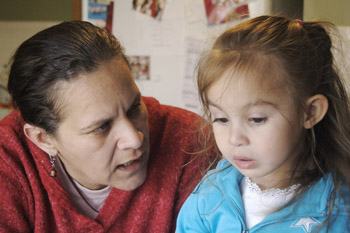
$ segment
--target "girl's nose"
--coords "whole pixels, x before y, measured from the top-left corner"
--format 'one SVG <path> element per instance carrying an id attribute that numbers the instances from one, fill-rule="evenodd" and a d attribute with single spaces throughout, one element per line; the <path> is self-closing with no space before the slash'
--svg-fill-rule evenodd
<path id="1" fill-rule="evenodd" d="M 123 150 L 126 149 L 136 149 L 140 148 L 143 142 L 144 138 L 144 134 L 132 124 L 129 120 L 125 120 L 122 124 L 122 126 L 118 129 L 120 130 L 118 133 L 119 136 L 117 144 L 118 148 Z"/>
<path id="2" fill-rule="evenodd" d="M 229 143 L 234 146 L 242 146 L 247 145 L 249 141 L 246 133 L 247 133 L 245 129 L 242 126 L 238 125 L 237 124 L 234 128 L 231 124 L 229 135 Z"/>

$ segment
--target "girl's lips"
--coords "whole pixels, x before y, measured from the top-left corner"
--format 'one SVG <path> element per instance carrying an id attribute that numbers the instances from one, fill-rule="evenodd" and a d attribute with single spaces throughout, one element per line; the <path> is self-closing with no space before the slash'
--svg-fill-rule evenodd
<path id="1" fill-rule="evenodd" d="M 234 159 L 234 161 L 238 168 L 243 169 L 248 169 L 253 168 L 256 163 L 256 161 L 252 159 L 247 158 L 242 156 L 236 156 L 232 159 Z"/>

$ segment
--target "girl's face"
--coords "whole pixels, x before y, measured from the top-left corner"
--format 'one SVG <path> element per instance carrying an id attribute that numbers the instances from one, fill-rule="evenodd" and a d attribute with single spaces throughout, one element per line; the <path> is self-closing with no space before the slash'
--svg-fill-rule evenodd
<path id="1" fill-rule="evenodd" d="M 77 181 L 84 186 L 91 189 L 99 189 L 108 185 L 125 190 L 132 190 L 140 186 L 146 178 L 147 164 L 149 153 L 149 138 L 146 107 L 141 99 L 140 93 L 133 80 L 129 69 L 125 62 L 119 59 L 102 64 L 94 73 L 82 74 L 76 79 L 67 83 L 61 83 L 58 95 L 62 98 L 60 103 L 63 120 L 60 124 L 57 133 L 53 139 L 55 147 L 69 174 Z"/>
<path id="2" fill-rule="evenodd" d="M 303 126 L 300 122 L 296 109 L 289 97 L 283 89 L 279 88 L 267 78 L 266 81 L 256 83 L 255 80 L 243 73 L 236 72 L 234 73 L 226 73 L 217 81 L 211 85 L 206 94 L 208 99 L 213 129 L 217 145 L 224 157 L 244 175 L 249 177 L 263 189 L 280 186 L 281 182 L 288 178 L 290 174 L 293 159 L 297 152 L 297 146 L 303 130 Z"/>

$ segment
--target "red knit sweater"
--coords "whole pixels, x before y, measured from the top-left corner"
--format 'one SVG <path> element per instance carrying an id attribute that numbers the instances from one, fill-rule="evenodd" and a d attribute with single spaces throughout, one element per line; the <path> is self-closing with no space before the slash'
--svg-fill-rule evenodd
<path id="1" fill-rule="evenodd" d="M 24 123 L 18 111 L 13 111 L 0 122 L 0 223 L 0 232 L 119 232 L 129 233 L 134 232 L 174 232 L 177 212 L 200 178 L 200 170 L 208 165 L 206 156 L 199 157 L 193 162 L 183 166 L 195 157 L 186 153 L 194 151 L 193 145 L 194 123 L 198 118 L 195 114 L 178 108 L 161 105 L 154 98 L 144 98 L 149 114 L 150 140 L 151 149 L 148 164 L 148 173 L 145 183 L 134 191 L 125 191 L 113 188 L 110 194 L 95 220 L 89 218 L 78 212 L 60 183 L 60 179 L 49 177 L 50 165 L 48 156 L 24 136 L 23 129 Z"/>

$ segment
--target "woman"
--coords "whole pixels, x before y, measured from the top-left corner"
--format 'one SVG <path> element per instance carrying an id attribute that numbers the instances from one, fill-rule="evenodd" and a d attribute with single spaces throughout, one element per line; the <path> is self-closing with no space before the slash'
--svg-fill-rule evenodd
<path id="1" fill-rule="evenodd" d="M 193 158 L 188 152 L 195 152 L 192 143 L 194 126 L 193 122 L 198 120 L 195 114 L 173 107 L 160 105 L 155 99 L 142 97 L 132 78 L 128 63 L 121 46 L 115 37 L 87 22 L 71 21 L 54 26 L 38 33 L 23 43 L 17 50 L 13 57 L 8 86 L 15 110 L 0 122 L 0 198 L 0 232 L 168 232 L 174 230 L 174 223 L 179 209 L 198 179 L 197 172 L 200 168 L 207 165 L 207 161 L 199 157 L 196 161 L 188 164 Z"/>

